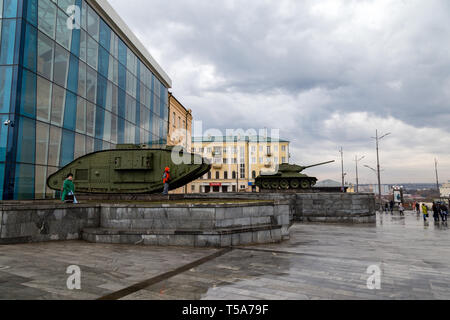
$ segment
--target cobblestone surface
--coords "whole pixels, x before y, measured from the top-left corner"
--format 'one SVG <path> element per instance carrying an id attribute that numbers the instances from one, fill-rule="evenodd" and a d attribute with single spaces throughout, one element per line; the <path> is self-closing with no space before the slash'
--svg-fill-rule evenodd
<path id="1" fill-rule="evenodd" d="M 122 299 L 153 299 L 157 300 L 176 299 L 335 299 L 450 299 L 450 231 L 446 225 L 431 222 L 427 225 L 413 213 L 407 213 L 405 217 L 386 215 L 378 215 L 377 226 L 313 224 L 296 224 L 291 229 L 291 240 L 278 244 L 235 248 L 226 254 L 139 291 L 127 295 Z M 101 245 L 75 241 L 40 244 L 0 246 L 0 299 L 95 299 L 156 276 L 217 252 L 216 249 L 169 248 L 117 245 Z M 66 287 L 66 267 L 73 264 L 79 265 L 82 271 L 82 290 L 69 291 Z M 366 269 L 372 265 L 378 265 L 382 270 L 380 290 L 368 290 Z"/>

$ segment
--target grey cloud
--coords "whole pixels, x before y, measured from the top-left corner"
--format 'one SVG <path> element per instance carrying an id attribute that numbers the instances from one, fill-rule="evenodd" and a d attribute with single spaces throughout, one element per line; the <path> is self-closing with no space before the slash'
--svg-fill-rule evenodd
<path id="1" fill-rule="evenodd" d="M 354 1 L 286 1 L 181 0 L 177 1 L 109 0 L 174 80 L 174 93 L 186 105 L 193 109 L 195 117 L 204 121 L 204 126 L 222 129 L 277 127 L 281 129 L 282 136 L 292 141 L 293 160 L 302 162 L 337 156 L 337 147 L 343 144 L 350 153 L 368 153 L 373 159 L 373 145 L 371 139 L 376 128 L 383 128 L 387 123 L 395 127 L 385 129 L 396 133 L 395 145 L 384 153 L 386 167 L 397 168 L 391 179 L 410 178 L 411 167 L 422 168 L 437 155 L 443 158 L 442 169 L 450 177 L 449 151 L 438 142 L 449 138 L 450 64 L 450 23 L 450 2 L 443 0 L 376 1 L 372 0 Z M 366 123 L 352 123 L 353 114 L 367 113 Z M 400 158 L 403 162 L 409 157 L 414 160 L 402 169 L 396 167 Z M 418 180 L 430 179 L 428 173 L 416 173 Z M 436 139 L 422 137 L 435 128 Z M 330 126 L 336 113 L 341 123 Z M 416 159 L 417 154 L 424 155 Z"/>

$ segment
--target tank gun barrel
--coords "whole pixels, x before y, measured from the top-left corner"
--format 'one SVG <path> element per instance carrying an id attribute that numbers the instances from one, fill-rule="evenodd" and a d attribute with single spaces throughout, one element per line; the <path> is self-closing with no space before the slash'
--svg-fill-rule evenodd
<path id="1" fill-rule="evenodd" d="M 305 166 L 304 169 L 306 169 L 314 167 L 321 166 L 327 164 L 333 163 L 336 161 L 334 160 L 330 161 L 325 162 L 312 165 L 308 166 Z"/>

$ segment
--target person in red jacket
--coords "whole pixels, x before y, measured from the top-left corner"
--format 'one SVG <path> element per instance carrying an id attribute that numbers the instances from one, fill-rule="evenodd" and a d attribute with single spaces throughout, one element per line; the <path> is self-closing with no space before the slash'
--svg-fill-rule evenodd
<path id="1" fill-rule="evenodd" d="M 163 176 L 163 180 L 164 188 L 163 195 L 168 195 L 169 191 L 170 175 L 170 168 L 168 167 L 166 167 Z"/>

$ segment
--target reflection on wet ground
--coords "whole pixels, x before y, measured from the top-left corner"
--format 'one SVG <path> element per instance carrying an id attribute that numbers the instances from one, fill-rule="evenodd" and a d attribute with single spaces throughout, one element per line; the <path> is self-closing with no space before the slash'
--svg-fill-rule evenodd
<path id="1" fill-rule="evenodd" d="M 295 224 L 291 230 L 291 240 L 280 244 L 236 248 L 220 256 L 209 259 L 188 270 L 183 270 L 183 266 L 216 253 L 219 249 L 197 249 L 110 245 L 94 245 L 76 241 L 72 242 L 8 246 L 0 247 L 0 299 L 96 299 L 149 279 L 150 286 L 130 291 L 123 299 L 281 299 L 450 299 L 450 232 L 446 224 L 429 221 L 426 225 L 421 217 L 411 212 L 404 216 L 379 214 L 376 226 L 313 224 Z M 71 264 L 79 265 L 82 271 L 82 291 L 71 291 L 66 288 L 67 275 L 64 270 Z M 374 264 L 381 269 L 381 290 L 369 290 L 366 281 L 371 275 L 365 271 Z M 169 271 L 178 268 L 180 272 L 160 277 Z"/>

